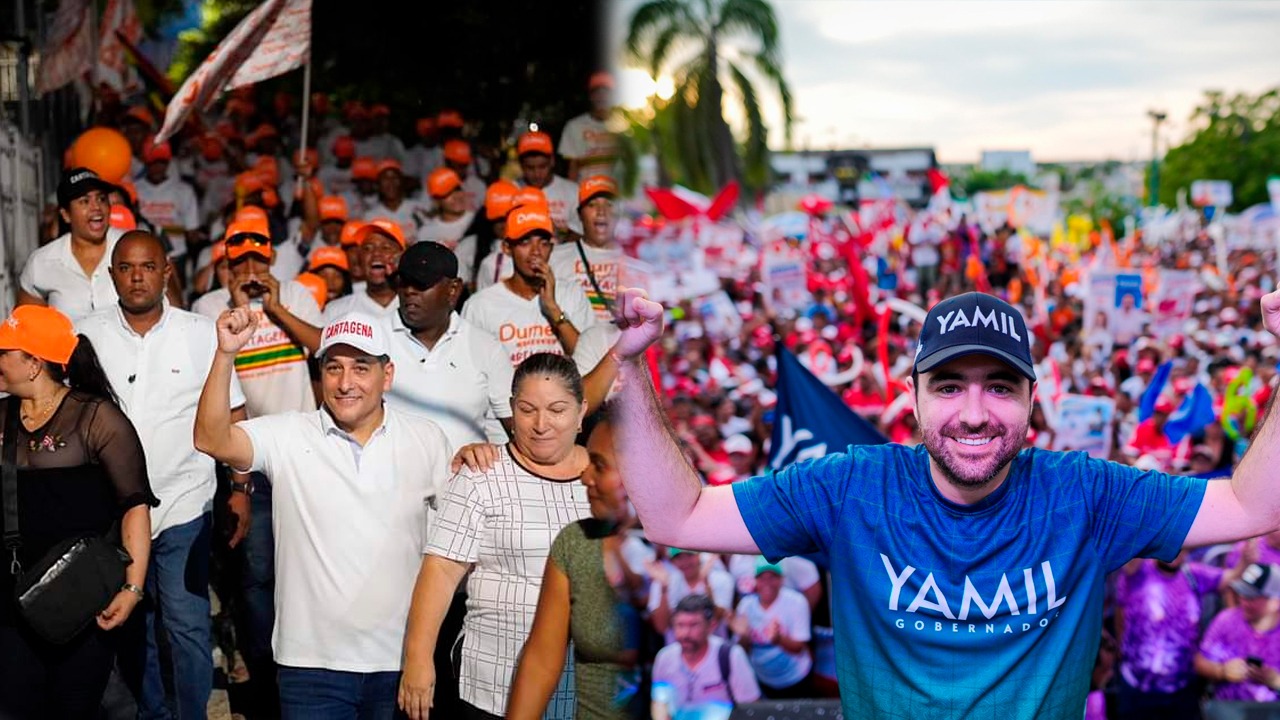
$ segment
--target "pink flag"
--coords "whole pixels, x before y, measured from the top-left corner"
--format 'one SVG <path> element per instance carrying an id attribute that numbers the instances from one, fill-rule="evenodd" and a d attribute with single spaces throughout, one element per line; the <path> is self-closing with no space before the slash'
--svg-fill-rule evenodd
<path id="1" fill-rule="evenodd" d="M 193 109 L 205 110 L 225 91 L 280 75 L 302 65 L 309 51 L 311 0 L 269 0 L 250 12 L 181 86 L 167 108 L 163 125 L 155 141 L 161 142 L 175 133 Z"/>
<path id="2" fill-rule="evenodd" d="M 43 95 L 58 89 L 82 76 L 92 69 L 93 44 L 90 15 L 92 4 L 89 0 L 61 0 L 48 35 L 49 41 L 41 50 L 41 61 L 37 71 L 36 92 Z"/>
<path id="3" fill-rule="evenodd" d="M 125 94 L 140 87 L 136 74 L 127 63 L 125 47 L 120 39 L 121 34 L 128 42 L 136 45 L 142 37 L 142 27 L 137 15 L 133 0 L 109 0 L 102 17 L 95 74 L 95 84 L 109 86 Z"/>

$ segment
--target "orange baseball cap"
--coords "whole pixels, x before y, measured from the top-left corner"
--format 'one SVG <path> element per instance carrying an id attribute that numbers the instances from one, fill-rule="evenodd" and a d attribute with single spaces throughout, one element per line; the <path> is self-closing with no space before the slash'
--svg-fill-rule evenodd
<path id="1" fill-rule="evenodd" d="M 112 205 L 109 217 L 109 226 L 124 231 L 130 231 L 137 228 L 137 224 L 135 216 L 126 206 L 120 205 Z"/>
<path id="2" fill-rule="evenodd" d="M 467 165 L 471 163 L 473 158 L 470 144 L 466 141 L 461 139 L 453 139 L 444 143 L 443 152 L 444 159 L 448 162 L 461 165 Z"/>
<path id="3" fill-rule="evenodd" d="M 400 162 L 392 158 L 387 158 L 378 162 L 376 166 L 376 174 L 380 175 L 384 172 L 393 170 L 397 173 L 402 173 L 402 167 Z"/>
<path id="4" fill-rule="evenodd" d="M 273 254 L 268 223 L 265 218 L 250 217 L 241 219 L 238 215 L 236 220 L 231 223 L 226 230 L 225 239 L 226 254 L 229 261 L 234 262 L 245 256 L 252 254 L 269 261 Z"/>
<path id="5" fill-rule="evenodd" d="M 311 253 L 308 265 L 308 271 L 315 271 L 324 267 L 334 267 L 348 273 L 350 268 L 346 253 L 340 247 L 328 246 L 323 246 L 315 249 Z"/>
<path id="6" fill-rule="evenodd" d="M 368 157 L 362 157 L 354 159 L 350 171 L 352 180 L 376 180 L 378 173 L 378 169 L 377 165 L 373 159 Z"/>
<path id="7" fill-rule="evenodd" d="M 326 281 L 319 276 L 311 272 L 303 272 L 296 276 L 295 280 L 310 292 L 322 311 L 328 299 L 328 287 Z"/>
<path id="8" fill-rule="evenodd" d="M 506 236 L 508 240 L 517 241 L 534 232 L 542 232 L 549 236 L 554 236 L 554 227 L 548 209 L 544 206 L 534 204 L 517 207 L 508 215 L 506 229 Z"/>
<path id="9" fill-rule="evenodd" d="M 531 131 L 523 134 L 518 138 L 517 145 L 517 155 L 522 156 L 529 154 L 542 154 L 550 156 L 554 154 L 554 146 L 551 137 L 546 133 L 539 131 Z"/>
<path id="10" fill-rule="evenodd" d="M 438 115 L 436 119 L 437 127 L 442 129 L 447 128 L 462 129 L 465 124 L 462 114 L 455 110 L 450 109 L 442 110 Z"/>
<path id="11" fill-rule="evenodd" d="M 432 198 L 443 198 L 461 187 L 461 181 L 457 173 L 451 169 L 442 167 L 434 170 L 427 176 L 427 185 L 428 191 Z"/>
<path id="12" fill-rule="evenodd" d="M 154 138 L 150 138 L 144 143 L 143 154 L 143 159 L 145 163 L 160 162 L 167 162 L 172 160 L 172 149 L 168 142 L 154 143 Z"/>
<path id="13" fill-rule="evenodd" d="M 224 152 L 222 143 L 217 133 L 205 133 L 198 141 L 202 157 L 206 160 L 211 162 L 219 160 L 223 157 Z"/>
<path id="14" fill-rule="evenodd" d="M 514 199 L 519 190 L 518 186 L 509 181 L 500 179 L 491 184 L 486 190 L 485 201 L 485 208 L 486 218 L 491 221 L 495 221 L 504 218 L 514 206 Z"/>
<path id="15" fill-rule="evenodd" d="M 617 197 L 617 188 L 615 183 L 611 178 L 601 175 L 597 175 L 586 178 L 580 182 L 578 196 L 579 203 L 578 208 L 580 209 L 596 197 L 605 196 L 611 198 Z"/>
<path id="16" fill-rule="evenodd" d="M 301 150 L 295 151 L 292 160 L 295 166 L 299 164 L 303 159 L 314 168 L 319 164 L 319 155 L 317 150 L 313 148 L 307 148 L 304 155 Z"/>
<path id="17" fill-rule="evenodd" d="M 253 148 L 260 142 L 268 137 L 279 138 L 279 132 L 275 127 L 266 123 L 262 123 L 246 137 L 246 143 L 248 147 Z"/>
<path id="18" fill-rule="evenodd" d="M 225 240 L 219 240 L 211 244 L 211 263 L 215 264 L 226 258 L 226 245 Z"/>
<path id="19" fill-rule="evenodd" d="M 614 88 L 614 80 L 611 74 L 604 71 L 594 73 L 590 76 L 588 84 L 588 90 L 590 91 L 602 88 L 606 88 L 610 89 Z"/>
<path id="20" fill-rule="evenodd" d="M 520 188 L 513 198 L 512 204 L 512 208 L 528 205 L 539 205 L 548 206 L 548 201 L 544 192 L 540 189 L 528 186 Z"/>
<path id="21" fill-rule="evenodd" d="M 344 198 L 340 196 L 323 196 L 319 202 L 319 213 L 321 222 L 330 221 L 340 221 L 344 222 L 348 219 L 349 213 L 347 204 Z"/>
<path id="22" fill-rule="evenodd" d="M 391 114 L 391 110 L 387 105 L 379 103 L 372 106 L 370 113 L 373 117 L 384 116 L 388 116 Z"/>
<path id="23" fill-rule="evenodd" d="M 0 324 L 0 350 L 20 350 L 42 360 L 63 365 L 68 363 L 79 341 L 71 320 L 61 312 L 51 307 L 32 305 L 20 305 L 14 309 L 10 316 Z"/>
<path id="24" fill-rule="evenodd" d="M 126 112 L 124 118 L 127 120 L 131 120 L 143 123 L 149 127 L 153 127 L 155 123 L 154 115 L 143 105 L 136 105 L 129 108 Z"/>
<path id="25" fill-rule="evenodd" d="M 335 157 L 343 159 L 353 158 L 355 156 L 356 146 L 353 138 L 344 134 L 335 139 L 332 145 L 332 151 Z"/>
<path id="26" fill-rule="evenodd" d="M 136 187 L 133 182 L 127 179 L 122 179 L 117 185 L 117 187 L 121 188 L 133 204 L 137 206 L 138 198 Z"/>
<path id="27" fill-rule="evenodd" d="M 426 117 L 428 118 L 420 118 L 416 121 L 415 126 L 416 134 L 420 137 L 425 137 L 431 134 L 436 130 L 437 122 L 435 118 Z"/>
<path id="28" fill-rule="evenodd" d="M 349 220 L 344 224 L 340 234 L 340 246 L 344 248 L 359 245 L 360 241 L 358 235 L 360 230 L 363 226 L 364 222 L 360 220 Z"/>
<path id="29" fill-rule="evenodd" d="M 378 218 L 366 222 L 356 234 L 357 242 L 363 244 L 371 234 L 378 233 L 386 235 L 394 239 L 402 249 L 408 247 L 403 230 L 399 224 L 392 220 L 385 218 Z"/>

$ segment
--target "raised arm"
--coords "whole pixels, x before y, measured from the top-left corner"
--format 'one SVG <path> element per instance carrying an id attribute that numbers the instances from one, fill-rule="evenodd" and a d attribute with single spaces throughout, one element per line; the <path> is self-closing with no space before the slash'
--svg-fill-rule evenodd
<path id="1" fill-rule="evenodd" d="M 232 410 L 230 406 L 230 386 L 235 356 L 252 337 L 257 325 L 257 318 L 246 306 L 225 310 L 217 321 L 218 347 L 199 400 L 194 431 L 194 444 L 196 449 L 230 466 L 234 470 L 246 471 L 252 464 L 254 456 L 252 443 L 247 433 L 232 422 Z"/>
<path id="2" fill-rule="evenodd" d="M 615 432 L 619 464 L 624 485 L 650 540 L 669 546 L 721 553 L 760 554 L 744 522 L 730 486 L 705 487 L 687 460 L 659 402 L 649 374 L 641 359 L 646 348 L 661 337 L 663 330 L 663 308 L 635 289 L 619 292 L 617 307 L 622 333 L 613 350 L 622 382 Z"/>
<path id="3" fill-rule="evenodd" d="M 1280 467 L 1280 421 L 1275 416 L 1275 395 L 1273 391 L 1262 425 L 1255 433 L 1243 458 L 1237 466 L 1229 482 L 1210 481 L 1200 508 L 1184 543 L 1185 548 L 1235 541 L 1265 534 L 1280 528 L 1280 485 L 1274 481 L 1275 468 Z M 1267 330 L 1280 337 L 1280 289 L 1265 295 L 1261 300 L 1263 319 Z"/>

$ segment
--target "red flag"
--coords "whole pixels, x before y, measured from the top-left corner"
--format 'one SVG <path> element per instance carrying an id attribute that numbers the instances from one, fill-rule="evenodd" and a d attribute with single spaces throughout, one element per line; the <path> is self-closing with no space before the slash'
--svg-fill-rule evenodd
<path id="1" fill-rule="evenodd" d="M 163 126 L 157 135 L 156 142 L 161 142 L 178 130 L 187 116 L 194 110 L 205 110 L 225 91 L 280 75 L 303 64 L 309 51 L 311 0 L 268 0 L 245 17 L 183 84 L 167 108 Z"/>
<path id="2" fill-rule="evenodd" d="M 928 181 L 930 182 L 931 194 L 935 194 L 941 189 L 949 186 L 950 182 L 949 177 L 938 168 L 932 167 L 926 171 Z"/>

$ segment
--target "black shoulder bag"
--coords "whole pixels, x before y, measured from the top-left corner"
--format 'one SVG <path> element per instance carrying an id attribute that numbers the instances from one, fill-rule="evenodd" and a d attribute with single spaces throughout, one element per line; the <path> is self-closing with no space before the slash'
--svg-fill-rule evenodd
<path id="1" fill-rule="evenodd" d="M 18 557 L 21 540 L 19 529 L 16 455 L 20 402 L 11 396 L 7 404 L 2 447 L 0 451 L 0 479 L 3 485 L 4 516 L 3 543 L 11 558 L 10 571 L 15 576 L 15 597 L 22 617 L 39 636 L 53 644 L 62 644 L 72 639 L 93 622 L 98 614 L 109 605 L 124 583 L 126 566 L 133 561 L 119 544 L 119 527 L 118 522 L 106 536 L 85 536 L 68 538 L 55 545 L 32 567 L 24 571 Z"/>

